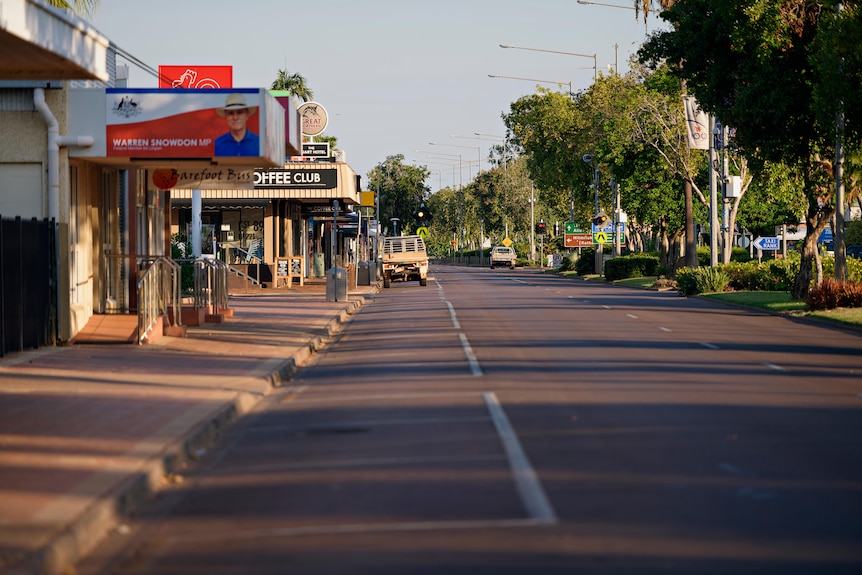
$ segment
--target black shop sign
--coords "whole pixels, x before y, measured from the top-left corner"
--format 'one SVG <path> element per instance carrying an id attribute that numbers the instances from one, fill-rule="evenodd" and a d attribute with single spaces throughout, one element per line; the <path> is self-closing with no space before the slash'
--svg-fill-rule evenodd
<path id="1" fill-rule="evenodd" d="M 307 169 L 255 169 L 254 174 L 254 188 L 259 189 L 263 188 L 294 189 L 333 189 L 338 187 L 337 169 L 317 169 L 309 168 Z"/>

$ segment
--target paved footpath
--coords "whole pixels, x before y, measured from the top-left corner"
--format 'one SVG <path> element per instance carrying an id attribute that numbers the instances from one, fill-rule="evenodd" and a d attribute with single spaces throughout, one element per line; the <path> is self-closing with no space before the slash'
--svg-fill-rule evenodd
<path id="1" fill-rule="evenodd" d="M 302 364 L 349 320 L 350 315 L 371 299 L 379 286 L 361 286 L 343 302 L 326 302 L 325 285 L 230 297 L 234 316 L 223 323 L 188 327 L 187 338 L 163 337 L 148 345 L 81 345 L 35 350 L 0 358 L 0 575 L 72 573 L 71 567 L 111 530 L 122 527 L 122 519 L 165 484 L 178 479 L 186 461 L 201 455 L 224 428 L 243 415 L 274 388 L 285 383 Z"/>

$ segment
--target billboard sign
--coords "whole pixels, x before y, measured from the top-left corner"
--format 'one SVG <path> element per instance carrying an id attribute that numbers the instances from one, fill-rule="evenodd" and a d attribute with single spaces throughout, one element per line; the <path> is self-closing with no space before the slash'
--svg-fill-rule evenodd
<path id="1" fill-rule="evenodd" d="M 196 90 L 107 88 L 105 92 L 106 157 L 117 157 L 171 159 L 231 158 L 241 160 L 233 163 L 249 163 L 249 157 L 267 158 L 265 165 L 281 165 L 284 157 L 284 113 L 280 105 L 265 90 L 236 88 Z"/>
<path id="2" fill-rule="evenodd" d="M 159 78 L 159 88 L 188 88 L 209 89 L 228 88 L 232 87 L 232 66 L 201 66 L 189 65 L 185 66 L 175 65 L 164 66 L 160 64 L 158 68 Z"/>

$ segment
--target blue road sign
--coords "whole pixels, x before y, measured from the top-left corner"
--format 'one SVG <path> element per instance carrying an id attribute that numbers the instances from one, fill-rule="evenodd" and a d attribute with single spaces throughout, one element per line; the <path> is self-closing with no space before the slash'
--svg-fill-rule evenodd
<path id="1" fill-rule="evenodd" d="M 778 237 L 759 237 L 753 241 L 754 247 L 760 250 L 765 251 L 776 251 L 780 249 L 780 241 Z"/>

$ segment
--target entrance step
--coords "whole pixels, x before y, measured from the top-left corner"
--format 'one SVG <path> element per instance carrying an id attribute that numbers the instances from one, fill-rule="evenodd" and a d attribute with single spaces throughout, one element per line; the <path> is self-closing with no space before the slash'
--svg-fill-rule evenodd
<path id="1" fill-rule="evenodd" d="M 126 344 L 136 342 L 138 320 L 137 315 L 123 314 L 100 314 L 92 316 L 82 330 L 72 338 L 71 344 L 107 344 L 111 343 Z"/>

